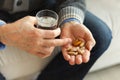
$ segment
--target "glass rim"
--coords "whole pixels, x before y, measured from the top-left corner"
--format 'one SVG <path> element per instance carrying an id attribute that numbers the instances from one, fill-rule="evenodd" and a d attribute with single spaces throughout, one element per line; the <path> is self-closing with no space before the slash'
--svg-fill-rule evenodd
<path id="1" fill-rule="evenodd" d="M 57 13 L 55 11 L 47 9 L 43 9 L 45 10 L 41 10 L 36 13 L 36 17 L 40 17 L 37 15 L 42 12 L 47 11 L 51 12 L 56 15 L 57 18 L 56 19 L 58 22 L 59 17 Z"/>

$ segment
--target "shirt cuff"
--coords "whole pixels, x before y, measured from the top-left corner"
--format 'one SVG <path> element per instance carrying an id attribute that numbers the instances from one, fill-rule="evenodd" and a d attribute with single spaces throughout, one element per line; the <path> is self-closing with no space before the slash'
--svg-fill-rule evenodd
<path id="1" fill-rule="evenodd" d="M 4 44 L 0 42 L 0 50 L 2 50 L 6 47 L 5 46 Z M 0 27 L 5 24 L 7 24 L 2 20 L 0 20 Z"/>
<path id="2" fill-rule="evenodd" d="M 61 26 L 67 22 L 74 21 L 80 23 L 80 21 L 78 19 L 74 18 L 69 18 L 65 20 L 59 25 Z"/>
<path id="3" fill-rule="evenodd" d="M 84 19 L 84 12 L 80 9 L 76 7 L 72 6 L 67 6 L 69 7 L 66 7 L 62 9 L 61 10 L 59 13 L 59 17 L 60 17 L 59 21 L 59 25 L 60 25 L 66 20 L 70 18 L 74 18 L 75 19 L 81 23 L 83 23 Z"/>

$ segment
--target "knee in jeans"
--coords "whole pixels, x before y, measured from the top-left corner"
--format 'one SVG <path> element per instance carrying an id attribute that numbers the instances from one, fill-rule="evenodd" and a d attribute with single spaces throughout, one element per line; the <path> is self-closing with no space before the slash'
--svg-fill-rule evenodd
<path id="1" fill-rule="evenodd" d="M 112 38 L 112 37 L 111 33 L 106 33 L 106 34 L 102 36 L 104 37 L 102 37 L 100 42 L 102 46 L 102 47 L 107 48 L 108 48 L 109 44 L 110 45 Z"/>
<path id="2" fill-rule="evenodd" d="M 100 37 L 96 39 L 96 44 L 94 48 L 95 49 L 97 49 L 95 50 L 102 52 L 100 51 L 104 51 L 108 48 L 110 44 L 112 39 L 112 35 L 111 31 L 108 31 L 103 34 L 97 37 Z"/>

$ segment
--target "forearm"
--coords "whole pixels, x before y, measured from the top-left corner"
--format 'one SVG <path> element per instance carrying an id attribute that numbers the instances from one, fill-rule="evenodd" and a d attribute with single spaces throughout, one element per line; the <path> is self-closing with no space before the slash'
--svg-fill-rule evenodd
<path id="1" fill-rule="evenodd" d="M 59 10 L 59 17 L 60 15 L 59 24 L 60 24 L 65 20 L 71 18 L 73 18 L 77 20 L 81 23 L 83 23 L 84 19 L 84 15 L 86 10 L 85 0 L 69 0 L 65 1 L 60 5 Z"/>

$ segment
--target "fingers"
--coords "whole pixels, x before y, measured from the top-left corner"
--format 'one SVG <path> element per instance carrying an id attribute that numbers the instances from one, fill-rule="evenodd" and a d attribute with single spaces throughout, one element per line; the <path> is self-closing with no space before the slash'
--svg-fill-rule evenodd
<path id="1" fill-rule="evenodd" d="M 71 56 L 67 54 L 69 53 L 67 53 L 65 48 L 62 48 L 63 56 L 66 61 L 69 61 L 71 57 L 69 57 Z"/>
<path id="2" fill-rule="evenodd" d="M 71 60 L 70 58 L 69 63 L 71 65 L 75 65 L 75 56 L 71 56 Z"/>
<path id="3" fill-rule="evenodd" d="M 51 48 L 43 48 L 42 52 L 40 49 L 37 53 L 36 51 L 36 55 L 37 55 L 42 58 L 45 58 L 51 55 L 54 49 L 54 47 L 49 47 Z"/>
<path id="4" fill-rule="evenodd" d="M 93 34 L 88 34 L 84 37 L 86 37 L 86 47 L 90 52 L 94 46 L 95 46 L 96 42 L 92 35 Z"/>
<path id="5" fill-rule="evenodd" d="M 67 38 L 63 39 L 45 39 L 43 43 L 45 43 L 47 47 L 56 46 L 63 46 L 71 42 L 71 39 Z"/>
<path id="6" fill-rule="evenodd" d="M 89 61 L 90 55 L 90 51 L 89 51 L 86 49 L 82 56 L 82 61 L 83 63 L 87 63 Z"/>
<path id="7" fill-rule="evenodd" d="M 54 47 L 39 47 L 41 48 L 36 48 L 32 50 L 29 51 L 29 53 L 39 56 L 41 58 L 45 58 L 51 55 L 54 49 Z"/>
<path id="8" fill-rule="evenodd" d="M 83 55 L 85 56 L 79 55 L 75 56 L 73 55 L 69 57 L 69 60 L 67 60 L 71 66 L 72 65 L 78 64 L 78 65 L 83 63 L 87 63 L 89 60 L 90 55 L 88 54 Z M 68 57 L 64 55 L 65 61 Z"/>
<path id="9" fill-rule="evenodd" d="M 62 49 L 63 53 L 64 59 L 68 61 L 70 65 L 80 64 L 85 63 L 87 63 L 89 61 L 90 57 L 90 51 L 86 49 L 84 53 L 81 55 L 82 54 L 76 55 L 70 55 L 65 51 L 67 50 Z"/>
<path id="10" fill-rule="evenodd" d="M 76 58 L 76 62 L 75 60 L 76 64 L 81 64 L 83 62 L 82 57 L 82 55 L 77 55 Z"/>
<path id="11" fill-rule="evenodd" d="M 34 50 L 29 53 L 31 53 L 39 56 L 40 57 L 44 58 L 50 56 L 52 52 L 56 46 L 63 46 L 70 42 L 72 40 L 70 40 L 66 38 L 67 39 L 45 39 L 40 41 L 42 42 L 36 45 L 35 46 L 34 48 L 36 49 L 32 49 Z"/>
<path id="12" fill-rule="evenodd" d="M 86 47 L 90 52 L 92 49 L 95 45 L 95 41 L 93 39 L 92 41 L 88 41 L 86 44 Z"/>
<path id="13" fill-rule="evenodd" d="M 95 46 L 96 42 L 94 38 L 91 36 L 93 35 L 87 37 L 86 46 L 85 45 L 86 49 L 88 49 L 90 52 L 94 46 Z"/>

